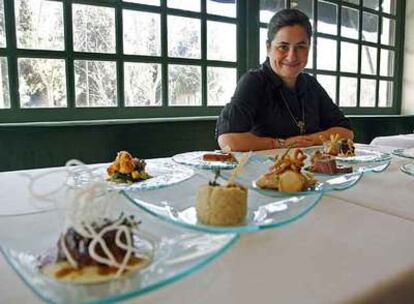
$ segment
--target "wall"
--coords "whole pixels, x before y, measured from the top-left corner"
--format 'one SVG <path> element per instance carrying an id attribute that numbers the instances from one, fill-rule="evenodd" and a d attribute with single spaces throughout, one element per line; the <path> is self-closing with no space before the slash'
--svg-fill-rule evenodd
<path id="1" fill-rule="evenodd" d="M 411 0 L 406 2 L 405 34 L 404 59 L 403 89 L 402 92 L 402 108 L 401 113 L 406 115 L 410 115 L 414 114 L 414 1 Z"/>
<path id="2" fill-rule="evenodd" d="M 0 125 L 0 171 L 4 171 L 64 165 L 66 161 L 72 158 L 76 158 L 88 163 L 111 162 L 115 156 L 117 151 L 126 150 L 141 158 L 171 156 L 177 153 L 188 151 L 217 149 L 217 145 L 214 136 L 215 120 L 206 120 L 204 121 L 189 121 L 121 124 L 72 126 L 4 126 Z M 356 142 L 369 143 L 375 136 L 414 132 L 414 116 L 374 116 L 368 117 L 358 116 L 350 118 L 355 130 Z"/>

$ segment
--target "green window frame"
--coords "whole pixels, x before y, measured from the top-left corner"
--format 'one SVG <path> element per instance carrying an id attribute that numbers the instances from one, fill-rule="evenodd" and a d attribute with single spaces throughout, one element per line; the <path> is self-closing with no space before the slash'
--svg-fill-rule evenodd
<path id="1" fill-rule="evenodd" d="M 236 0 L 237 6 L 236 17 L 221 16 L 207 13 L 207 0 L 200 0 L 200 12 L 169 8 L 166 0 L 160 0 L 160 6 L 147 5 L 119 0 L 50 0 L 63 4 L 64 34 L 64 51 L 25 49 L 18 48 L 16 40 L 16 22 L 14 12 L 15 1 L 3 0 L 6 46 L 0 49 L 0 56 L 7 59 L 10 108 L 0 109 L 0 122 L 7 123 L 120 119 L 156 119 L 187 117 L 210 117 L 220 114 L 222 106 L 207 106 L 207 67 L 220 67 L 237 69 L 237 79 L 249 69 L 258 67 L 260 63 L 260 29 L 265 29 L 268 24 L 260 21 L 260 11 L 263 0 Z M 396 0 L 395 15 L 383 12 L 381 4 L 378 10 L 364 6 L 363 0 L 356 4 L 352 1 L 326 0 L 322 1 L 337 5 L 337 34 L 319 33 L 317 28 L 318 12 L 318 0 L 309 0 L 313 8 L 313 17 L 314 32 L 312 44 L 313 51 L 312 56 L 313 66 L 305 71 L 316 76 L 323 75 L 335 77 L 336 92 L 333 98 L 338 103 L 340 95 L 341 77 L 355 78 L 357 82 L 357 103 L 355 107 L 343 107 L 345 114 L 400 114 L 401 108 L 402 75 L 404 40 L 405 0 Z M 65 61 L 67 106 L 63 108 L 21 108 L 19 99 L 18 58 L 37 58 L 60 59 Z M 77 52 L 73 49 L 72 4 L 81 4 L 114 8 L 115 13 L 116 52 L 112 54 Z M 75 107 L 75 81 L 74 60 L 99 60 L 116 62 L 117 106 L 108 108 L 86 107 Z M 122 9 L 160 14 L 161 24 L 161 56 L 126 55 L 123 52 Z M 162 105 L 158 107 L 125 107 L 124 84 L 124 62 L 155 63 L 162 66 Z M 168 16 L 175 16 L 195 18 L 201 21 L 201 58 L 197 59 L 168 57 L 168 36 L 167 20 Z M 168 106 L 168 66 L 173 64 L 194 65 L 201 68 L 201 106 Z M 378 16 L 378 28 L 382 30 L 382 21 L 384 17 L 395 21 L 395 45 L 381 45 L 381 30 L 379 30 L 376 43 L 361 40 L 362 26 L 358 28 L 358 39 L 352 39 L 341 36 L 341 11 L 344 6 L 359 11 L 359 25 L 363 24 L 363 12 Z M 236 25 L 237 40 L 236 61 L 207 60 L 207 24 L 208 20 Z M 337 54 L 335 71 L 318 69 L 317 62 L 317 46 L 316 42 L 319 37 L 336 41 Z M 358 69 L 356 73 L 344 72 L 340 70 L 341 56 L 341 42 L 350 42 L 358 45 Z M 361 73 L 361 50 L 363 46 L 371 47 L 377 50 L 376 74 L 368 75 Z M 361 107 L 360 93 L 362 79 L 375 81 L 375 107 Z M 382 80 L 393 83 L 391 107 L 378 107 L 379 97 L 379 84 Z M 381 50 L 389 50 L 394 52 L 393 76 L 380 75 Z M 267 2 L 283 2 L 283 7 L 295 7 L 299 0 L 267 0 Z"/>
<path id="2" fill-rule="evenodd" d="M 0 121 L 4 123 L 93 120 L 183 117 L 216 116 L 220 113 L 222 106 L 207 105 L 207 68 L 212 67 L 231 68 L 235 69 L 238 79 L 246 70 L 244 44 L 245 18 L 236 18 L 242 15 L 246 0 L 236 1 L 236 17 L 231 17 L 212 14 L 207 13 L 207 0 L 200 0 L 200 8 L 199 12 L 168 7 L 167 0 L 160 0 L 159 6 L 116 0 L 50 0 L 63 4 L 64 43 L 65 47 L 63 51 L 53 50 L 21 49 L 17 47 L 16 38 L 15 1 L 4 1 L 6 43 L 6 47 L 0 49 L 0 56 L 7 58 L 8 73 L 10 92 L 10 108 L 0 109 Z M 36 58 L 59 59 L 65 60 L 66 82 L 66 94 L 67 106 L 63 108 L 29 108 L 21 107 L 19 99 L 18 58 Z M 113 8 L 115 12 L 115 28 L 116 52 L 112 54 L 102 53 L 78 52 L 74 51 L 72 20 L 72 8 L 73 4 L 81 4 Z M 111 61 L 116 62 L 117 105 L 113 107 L 76 107 L 75 102 L 75 79 L 74 64 L 75 60 L 88 60 Z M 124 62 L 154 63 L 161 65 L 162 75 L 162 105 L 155 107 L 126 107 L 124 92 Z M 161 56 L 127 55 L 123 53 L 123 9 L 141 12 L 156 13 L 160 15 L 161 39 Z M 168 16 L 190 17 L 199 20 L 201 25 L 201 55 L 200 59 L 168 57 L 168 37 L 167 20 Z M 201 106 L 170 106 L 168 99 L 168 66 L 176 64 L 199 67 L 201 71 Z M 236 28 L 236 61 L 214 60 L 207 60 L 207 24 L 209 20 L 229 24 L 234 24 Z"/>

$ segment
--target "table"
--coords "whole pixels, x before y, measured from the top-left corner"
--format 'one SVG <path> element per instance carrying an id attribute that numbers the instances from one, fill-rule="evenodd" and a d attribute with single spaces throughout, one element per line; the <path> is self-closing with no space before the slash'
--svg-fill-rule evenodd
<path id="1" fill-rule="evenodd" d="M 390 136 L 385 136 L 377 137 L 372 140 L 370 144 L 372 145 L 385 146 L 389 146 L 397 148 L 414 148 L 414 134 L 402 134 L 398 135 Z"/>
<path id="2" fill-rule="evenodd" d="M 394 156 L 392 165 L 383 173 L 364 176 L 358 185 L 351 189 L 326 195 L 317 206 L 301 219 L 284 227 L 242 235 L 240 240 L 233 248 L 218 259 L 196 273 L 178 282 L 151 293 L 131 300 L 126 303 L 303 303 L 412 303 L 414 299 L 414 209 L 414 200 L 410 198 L 414 179 L 399 171 L 399 166 L 407 160 Z M 3 303 L 40 303 L 39 299 L 29 290 L 5 262 L 3 258 L 0 258 L 0 295 Z M 0 187 L 3 187 L 5 180 L 24 178 L 16 172 L 0 173 Z M 18 203 L 13 192 L 2 192 L 1 203 L 8 199 Z M 390 151 L 388 147 L 368 147 L 384 151 Z"/>

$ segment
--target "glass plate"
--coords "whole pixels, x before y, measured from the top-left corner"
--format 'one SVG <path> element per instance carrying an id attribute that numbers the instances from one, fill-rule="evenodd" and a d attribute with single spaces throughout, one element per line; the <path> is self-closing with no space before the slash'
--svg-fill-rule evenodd
<path id="1" fill-rule="evenodd" d="M 401 171 L 409 175 L 414 176 L 414 163 L 408 163 L 406 164 L 405 164 L 400 167 Z"/>
<path id="2" fill-rule="evenodd" d="M 378 173 L 383 171 L 389 167 L 392 157 L 391 153 L 387 153 L 365 149 L 355 148 L 355 156 L 344 157 L 340 156 L 335 157 L 338 165 L 347 166 L 353 166 L 353 172 L 370 173 L 368 172 Z M 305 148 L 304 151 L 308 156 L 307 161 L 309 166 L 310 162 L 310 158 L 314 151 L 318 150 L 322 151 L 323 146 L 317 147 Z M 323 175 L 322 173 L 317 175 Z"/>
<path id="3" fill-rule="evenodd" d="M 236 182 L 247 186 L 264 195 L 274 197 L 283 197 L 295 195 L 297 196 L 306 195 L 311 195 L 317 193 L 321 193 L 333 191 L 339 191 L 347 189 L 353 186 L 361 179 L 363 172 L 358 172 L 339 175 L 315 175 L 315 176 L 319 183 L 315 188 L 300 192 L 281 192 L 274 190 L 258 188 L 255 182 L 260 176 L 268 171 L 268 169 L 274 162 L 272 157 L 260 155 L 253 155 L 246 164 L 241 174 L 236 178 Z M 222 172 L 221 175 L 226 179 L 231 175 L 226 172 Z"/>
<path id="4" fill-rule="evenodd" d="M 230 162 L 208 161 L 204 161 L 202 158 L 203 155 L 207 153 L 215 153 L 211 151 L 193 151 L 195 152 L 190 152 L 178 154 L 172 157 L 173 160 L 178 163 L 195 167 L 199 169 L 207 169 L 211 170 L 216 169 L 220 169 L 224 170 L 236 168 L 237 163 Z"/>
<path id="5" fill-rule="evenodd" d="M 398 156 L 407 158 L 414 159 L 414 148 L 400 148 L 392 151 L 393 154 Z"/>
<path id="6" fill-rule="evenodd" d="M 122 193 L 140 208 L 159 218 L 178 225 L 196 230 L 217 233 L 240 233 L 276 227 L 285 225 L 302 217 L 314 207 L 322 197 L 322 193 L 312 193 L 314 195 L 285 197 L 277 199 L 262 195 L 254 191 L 248 191 L 248 207 L 246 219 L 242 225 L 236 226 L 215 226 L 205 225 L 197 221 L 195 206 L 196 202 L 196 193 L 200 186 L 205 185 L 214 178 L 214 173 L 210 171 L 202 171 L 191 179 L 186 181 L 175 187 L 159 189 L 152 191 L 144 191 L 140 192 L 128 191 L 122 191 Z"/>
<path id="7" fill-rule="evenodd" d="M 163 159 L 154 159 L 146 160 L 147 165 L 146 167 L 146 171 L 153 178 L 131 184 L 123 183 L 118 183 L 107 181 L 107 182 L 113 189 L 118 190 L 126 189 L 131 190 L 150 190 L 173 185 L 181 182 L 193 176 L 194 172 L 191 168 L 179 165 L 165 158 Z M 68 183 L 71 186 L 80 186 L 91 181 L 91 176 L 84 171 L 79 174 L 75 174 L 69 178 Z M 94 176 L 106 181 L 108 176 L 106 170 L 109 165 L 105 164 L 106 165 L 90 166 Z"/>
<path id="8" fill-rule="evenodd" d="M 120 208 L 127 214 L 132 214 L 142 222 L 139 227 L 139 235 L 153 246 L 153 261 L 148 267 L 116 280 L 104 283 L 85 285 L 58 282 L 42 274 L 38 268 L 38 258 L 55 246 L 60 234 L 62 219 L 58 209 L 17 216 L 0 216 L 0 250 L 9 264 L 32 291 L 45 301 L 52 303 L 106 303 L 123 300 L 149 292 L 176 281 L 194 272 L 219 256 L 232 246 L 238 239 L 238 234 L 230 234 L 220 235 L 203 233 L 186 229 L 163 221 L 137 208 L 122 196 L 118 196 Z"/>

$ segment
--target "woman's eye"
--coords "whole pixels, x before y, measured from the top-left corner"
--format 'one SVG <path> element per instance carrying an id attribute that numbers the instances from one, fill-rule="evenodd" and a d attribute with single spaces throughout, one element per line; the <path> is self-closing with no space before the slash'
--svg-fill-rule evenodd
<path id="1" fill-rule="evenodd" d="M 278 50 L 283 51 L 288 51 L 289 48 L 287 47 L 289 46 L 283 45 L 279 46 L 278 45 Z"/>

